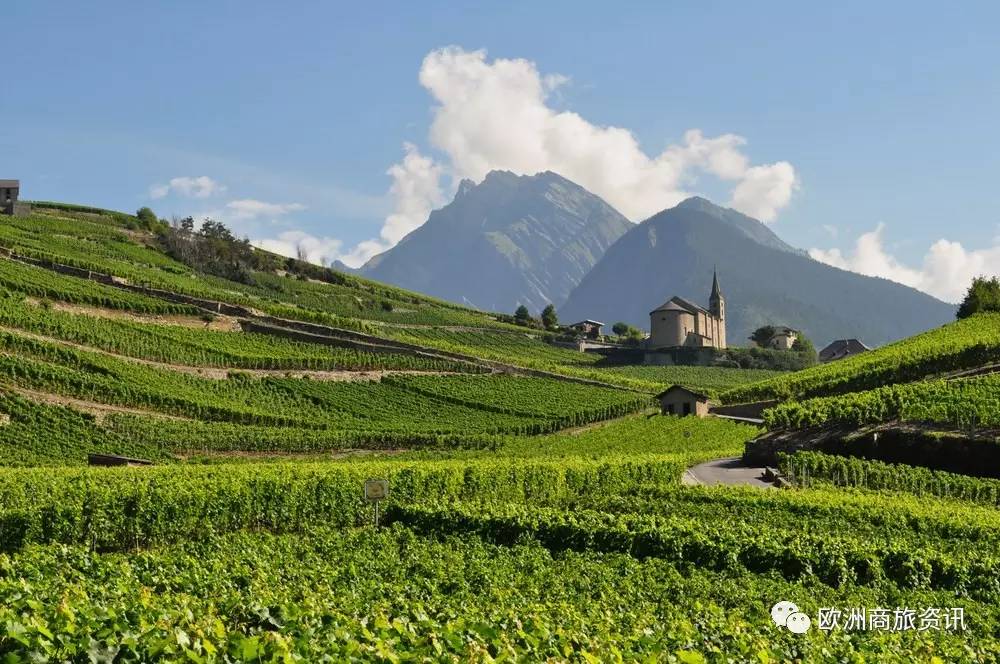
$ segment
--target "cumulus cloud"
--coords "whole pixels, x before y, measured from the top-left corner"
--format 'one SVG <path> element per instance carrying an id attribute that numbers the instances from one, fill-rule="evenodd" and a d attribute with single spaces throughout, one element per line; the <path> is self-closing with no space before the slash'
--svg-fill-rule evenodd
<path id="1" fill-rule="evenodd" d="M 254 199 L 239 199 L 228 202 L 225 206 L 225 218 L 239 221 L 258 218 L 264 216 L 280 216 L 299 211 L 306 210 L 305 206 L 299 203 L 279 204 L 266 202 Z"/>
<path id="2" fill-rule="evenodd" d="M 424 223 L 433 209 L 443 204 L 445 199 L 440 183 L 443 168 L 429 157 L 422 155 L 414 145 L 407 143 L 404 147 L 405 155 L 402 161 L 392 166 L 386 173 L 394 180 L 389 190 L 394 209 L 385 220 L 378 239 L 368 240 L 360 243 L 340 258 L 345 264 L 355 267 L 362 265 L 372 257 L 392 247 L 410 232 Z"/>
<path id="3" fill-rule="evenodd" d="M 172 193 L 183 197 L 204 199 L 225 192 L 226 187 L 206 175 L 195 177 L 183 176 L 173 178 L 166 184 L 157 184 L 150 187 L 149 194 L 152 199 L 161 199 Z"/>
<path id="4" fill-rule="evenodd" d="M 299 258 L 315 264 L 328 265 L 334 261 L 340 254 L 342 246 L 341 241 L 334 238 L 322 237 L 317 237 L 302 231 L 288 231 L 280 234 L 277 238 L 257 240 L 251 244 L 262 249 L 293 258 Z"/>
<path id="5" fill-rule="evenodd" d="M 379 236 L 359 243 L 338 258 L 354 268 L 398 243 L 405 235 L 424 223 L 432 210 L 446 202 L 446 192 L 463 178 L 480 182 L 491 169 L 530 175 L 544 171 L 555 171 L 602 197 L 635 222 L 676 204 L 693 193 L 703 175 L 732 185 L 729 205 L 766 222 L 773 221 L 799 185 L 794 167 L 786 161 L 753 165 L 745 152 L 746 139 L 731 132 L 707 138 L 699 129 L 686 130 L 680 142 L 652 155 L 644 151 L 630 129 L 593 124 L 577 113 L 556 108 L 551 100 L 571 79 L 558 73 L 541 73 L 534 62 L 524 59 L 487 59 L 485 50 L 467 51 L 455 46 L 431 51 L 420 64 L 419 81 L 435 101 L 428 139 L 438 158 L 429 156 L 410 143 L 404 145 L 404 158 L 388 170 L 393 211 L 385 218 Z M 441 183 L 447 177 L 450 188 Z"/>
<path id="6" fill-rule="evenodd" d="M 753 166 L 743 150 L 747 140 L 732 133 L 708 138 L 695 128 L 684 133 L 681 144 L 670 145 L 657 155 L 646 154 L 631 131 L 620 127 L 595 125 L 576 113 L 554 109 L 549 97 L 570 80 L 561 74 L 541 74 L 535 63 L 525 59 L 487 59 L 485 52 L 451 47 L 432 51 L 423 60 L 418 79 L 436 102 L 429 134 L 430 145 L 443 154 L 442 164 L 420 153 L 413 145 L 407 145 L 404 160 L 390 169 L 395 210 L 386 220 L 379 239 L 363 242 L 341 259 L 353 266 L 392 246 L 425 221 L 430 210 L 444 201 L 440 177 L 448 175 L 453 183 L 465 178 L 480 182 L 491 169 L 530 175 L 550 169 L 596 193 L 636 222 L 687 198 L 703 174 L 734 184 L 729 205 L 766 222 L 773 221 L 781 208 L 787 205 L 797 185 L 796 171 L 787 161 Z"/>
<path id="7" fill-rule="evenodd" d="M 709 138 L 696 129 L 685 132 L 682 144 L 670 146 L 655 156 L 644 152 L 632 132 L 625 128 L 592 124 L 577 113 L 553 109 L 548 99 L 551 92 L 568 81 L 565 77 L 543 76 L 533 62 L 523 59 L 487 59 L 485 50 L 467 51 L 453 47 L 433 51 L 424 58 L 418 79 L 437 101 L 430 131 L 430 143 L 447 155 L 450 172 L 457 178 L 482 179 L 489 170 L 503 169 L 526 175 L 552 169 L 601 196 L 633 220 L 641 220 L 686 198 L 702 173 L 736 183 L 731 204 L 744 211 L 772 218 L 789 201 L 796 182 L 795 170 L 786 162 L 753 167 L 741 149 L 747 141 L 731 133 Z"/>
<path id="8" fill-rule="evenodd" d="M 972 280 L 978 276 L 1000 276 L 1000 243 L 988 248 L 976 250 L 967 250 L 958 242 L 941 239 L 934 243 L 925 254 L 919 267 L 906 265 L 888 252 L 885 248 L 883 238 L 885 225 L 880 223 L 875 230 L 861 235 L 857 240 L 853 249 L 846 254 L 837 249 L 810 249 L 809 254 L 814 259 L 840 268 L 871 276 L 880 276 L 916 288 L 948 302 L 957 302 L 961 300 Z"/>

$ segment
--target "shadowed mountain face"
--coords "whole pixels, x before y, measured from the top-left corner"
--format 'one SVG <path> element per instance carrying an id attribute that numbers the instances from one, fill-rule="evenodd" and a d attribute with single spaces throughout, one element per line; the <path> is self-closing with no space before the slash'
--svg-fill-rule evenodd
<path id="1" fill-rule="evenodd" d="M 867 277 L 822 264 L 784 243 L 762 223 L 732 210 L 722 208 L 700 198 L 692 198 L 637 225 L 617 241 L 575 289 L 558 313 L 563 320 L 594 318 L 610 323 L 621 320 L 648 330 L 648 312 L 675 294 L 707 307 L 714 269 L 717 265 L 722 293 L 726 297 L 729 345 L 748 345 L 750 332 L 764 324 L 779 324 L 801 330 L 820 347 L 833 339 L 856 337 L 871 345 L 880 345 L 942 324 L 954 319 L 954 307 L 909 287 L 879 278 Z"/>
<path id="2" fill-rule="evenodd" d="M 493 171 L 478 185 L 463 180 L 452 203 L 431 213 L 427 222 L 404 238 L 397 246 L 374 258 L 360 269 L 364 276 L 467 305 L 493 311 L 512 312 L 520 303 L 536 314 L 549 303 L 560 306 L 572 290 L 614 242 L 633 226 L 629 221 L 600 198 L 557 174 L 546 172 L 531 176 L 518 176 L 506 171 Z"/>

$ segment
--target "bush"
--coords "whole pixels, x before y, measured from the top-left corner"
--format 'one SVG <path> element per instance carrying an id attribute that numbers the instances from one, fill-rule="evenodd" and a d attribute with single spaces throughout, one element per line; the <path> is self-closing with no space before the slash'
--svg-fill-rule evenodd
<path id="1" fill-rule="evenodd" d="M 1000 278 L 994 277 L 990 279 L 979 277 L 973 280 L 964 299 L 959 308 L 956 315 L 959 320 L 977 313 L 988 312 L 1000 312 Z"/>

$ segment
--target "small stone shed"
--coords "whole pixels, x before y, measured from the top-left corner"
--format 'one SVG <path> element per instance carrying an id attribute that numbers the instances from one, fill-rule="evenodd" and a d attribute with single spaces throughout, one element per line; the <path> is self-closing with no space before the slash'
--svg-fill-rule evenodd
<path id="1" fill-rule="evenodd" d="M 661 406 L 661 413 L 668 415 L 706 417 L 709 413 L 709 396 L 689 389 L 680 385 L 673 385 L 656 396 Z"/>

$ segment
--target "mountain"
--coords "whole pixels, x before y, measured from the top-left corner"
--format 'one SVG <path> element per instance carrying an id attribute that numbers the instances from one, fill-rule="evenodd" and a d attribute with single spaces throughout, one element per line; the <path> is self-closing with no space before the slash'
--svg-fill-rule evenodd
<path id="1" fill-rule="evenodd" d="M 716 266 L 727 307 L 727 334 L 730 345 L 747 345 L 750 333 L 763 324 L 780 324 L 801 330 L 820 347 L 835 339 L 856 337 L 871 345 L 878 345 L 926 330 L 954 319 L 954 307 L 916 290 L 885 279 L 863 276 L 814 261 L 804 252 L 788 245 L 759 221 L 696 196 L 633 227 L 614 244 L 574 290 L 558 313 L 563 320 L 593 318 L 611 323 L 621 320 L 648 330 L 650 311 L 674 294 L 706 306 Z"/>
<path id="2" fill-rule="evenodd" d="M 452 203 L 431 213 L 426 223 L 409 234 L 396 246 L 372 259 L 360 269 L 364 276 L 485 310 L 512 312 L 518 304 L 524 304 L 535 314 L 551 302 L 559 306 L 604 253 L 632 224 L 603 200 L 555 173 L 547 172 L 522 177 L 506 171 L 492 171 L 479 185 L 463 180 Z"/>

